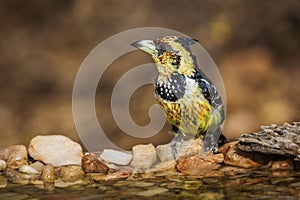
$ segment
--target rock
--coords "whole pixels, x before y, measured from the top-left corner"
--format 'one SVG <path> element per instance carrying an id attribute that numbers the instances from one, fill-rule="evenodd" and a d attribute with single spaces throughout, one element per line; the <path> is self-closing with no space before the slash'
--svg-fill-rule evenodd
<path id="1" fill-rule="evenodd" d="M 198 154 L 200 151 L 202 147 L 202 140 L 199 138 L 195 139 L 185 140 L 180 143 L 178 143 L 176 147 L 177 149 L 177 157 L 176 159 L 181 157 L 189 155 Z M 160 161 L 165 161 L 171 159 L 173 159 L 173 155 L 171 145 L 171 143 L 167 143 L 169 144 L 159 145 L 156 147 L 158 158 L 159 156 Z"/>
<path id="2" fill-rule="evenodd" d="M 110 149 L 104 149 L 100 157 L 102 159 L 106 162 L 113 163 L 119 165 L 128 165 L 130 162 L 132 158 L 132 154 L 127 153 Z"/>
<path id="3" fill-rule="evenodd" d="M 178 162 L 176 166 L 177 170 L 185 174 L 192 175 L 202 175 L 206 173 L 219 168 L 220 166 L 220 164 L 218 163 L 222 154 L 218 155 L 217 156 L 215 159 L 213 159 L 214 155 L 208 155 L 212 158 L 208 158 L 209 161 L 205 161 L 202 157 L 201 159 L 198 154 L 194 155 L 181 158 Z M 215 161 L 213 162 L 210 161 Z"/>
<path id="4" fill-rule="evenodd" d="M 81 146 L 77 143 L 73 141 L 69 138 L 65 136 L 59 135 L 50 135 L 48 136 L 37 136 L 32 139 L 29 145 L 28 149 L 30 156 L 36 160 L 42 161 L 44 163 L 53 165 L 55 167 L 65 165 L 72 165 L 70 164 L 81 165 L 81 158 L 83 155 Z"/>
<path id="5" fill-rule="evenodd" d="M 28 174 L 40 174 L 40 172 L 39 172 L 35 169 L 31 167 L 28 165 L 24 165 L 20 167 L 19 170 L 20 172 Z"/>
<path id="6" fill-rule="evenodd" d="M 36 170 L 37 171 L 41 173 L 43 170 L 43 169 L 45 166 L 42 162 L 38 161 L 35 162 L 30 164 L 29 166 Z"/>
<path id="7" fill-rule="evenodd" d="M 54 183 L 55 179 L 54 171 L 54 167 L 52 165 L 48 164 L 43 168 L 42 175 L 41 177 L 45 184 L 46 183 Z"/>
<path id="8" fill-rule="evenodd" d="M 28 174 L 22 173 L 16 170 L 17 169 L 7 168 L 5 171 L 5 177 L 11 182 L 16 183 L 14 184 L 19 184 L 24 185 L 30 183 L 31 180 L 34 180 L 39 178 L 39 175 L 37 174 Z"/>
<path id="9" fill-rule="evenodd" d="M 294 157 L 295 160 L 300 160 L 300 122 L 295 122 L 291 125 L 286 123 L 281 126 L 275 125 L 266 126 L 262 126 L 258 132 L 253 133 L 249 134 L 245 134 L 240 137 L 237 146 L 238 150 L 249 152 L 258 152 L 266 154 L 277 155 L 281 155 L 290 157 Z"/>
<path id="10" fill-rule="evenodd" d="M 260 163 L 256 162 L 249 158 L 239 154 L 236 152 L 235 147 L 236 142 L 232 142 L 228 145 L 230 146 L 226 154 L 224 161 L 225 164 L 240 167 L 247 168 L 251 168 L 260 166 Z"/>
<path id="11" fill-rule="evenodd" d="M 0 172 L 5 171 L 5 170 L 7 167 L 7 165 L 5 161 L 4 160 L 0 160 Z"/>
<path id="12" fill-rule="evenodd" d="M 0 151 L 0 160 L 4 160 L 6 162 L 7 166 L 8 167 L 16 169 L 23 165 L 27 165 L 28 163 L 28 155 L 26 147 L 23 145 L 15 145 L 17 146 L 12 146 L 7 148 Z"/>
<path id="13" fill-rule="evenodd" d="M 284 170 L 293 170 L 294 168 L 292 161 L 289 159 L 285 159 L 287 160 L 276 161 L 272 163 L 270 169 L 271 171 Z"/>
<path id="14" fill-rule="evenodd" d="M 171 171 L 175 169 L 176 164 L 176 160 L 174 159 L 169 159 L 171 160 L 167 160 L 159 163 L 152 168 L 146 171 L 146 173 L 158 172 L 165 171 Z"/>
<path id="15" fill-rule="evenodd" d="M 85 173 L 99 173 L 108 172 L 109 168 L 109 167 L 100 161 L 94 154 L 90 153 L 88 153 L 82 157 L 82 167 Z"/>
<path id="16" fill-rule="evenodd" d="M 80 179 L 84 176 L 84 173 L 82 169 L 81 165 L 68 165 L 66 166 L 62 166 L 55 168 L 55 169 L 54 173 L 56 177 L 61 179 L 62 181 L 67 182 L 73 182 Z"/>
<path id="17" fill-rule="evenodd" d="M 136 145 L 132 148 L 133 154 L 131 165 L 134 169 L 133 171 L 134 173 L 139 172 L 144 172 L 150 168 L 156 161 L 157 158 L 156 151 L 155 147 L 151 144 L 147 144 L 149 145 Z"/>

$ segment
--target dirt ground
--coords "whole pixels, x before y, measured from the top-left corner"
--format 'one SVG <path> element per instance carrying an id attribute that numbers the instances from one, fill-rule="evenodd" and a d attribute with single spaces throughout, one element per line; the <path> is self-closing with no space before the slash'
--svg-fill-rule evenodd
<path id="1" fill-rule="evenodd" d="M 87 0 L 44 1 L 34 0 L 21 1 L 13 0 L 0 0 L 0 137 L 0 149 L 15 144 L 28 144 L 30 138 L 38 134 L 46 134 L 61 133 L 79 141 L 72 115 L 72 89 L 76 74 L 83 60 L 94 47 L 107 38 L 120 32 L 133 28 L 154 26 L 173 29 L 198 39 L 200 44 L 206 49 L 217 65 L 223 77 L 227 96 L 227 116 L 224 128 L 225 135 L 229 138 L 235 138 L 242 134 L 257 130 L 263 124 L 290 122 L 300 120 L 300 86 L 299 82 L 300 72 L 299 68 L 300 58 L 300 2 L 295 0 L 281 1 L 240 1 L 236 0 L 226 1 L 209 1 L 175 0 L 155 1 Z M 98 117 L 105 130 L 110 133 L 112 138 L 118 138 L 123 135 L 113 120 L 110 108 L 110 96 L 114 85 L 120 76 L 135 65 L 151 61 L 149 57 L 139 52 L 135 52 L 119 59 L 112 64 L 100 81 L 96 99 Z M 139 89 L 133 96 L 130 109 L 134 120 L 141 125 L 148 123 L 148 107 L 155 102 L 153 95 L 152 86 Z M 121 145 L 141 142 L 137 140 L 124 138 Z M 154 138 L 154 144 L 170 140 L 169 136 L 164 139 Z M 167 125 L 163 132 L 167 131 Z"/>

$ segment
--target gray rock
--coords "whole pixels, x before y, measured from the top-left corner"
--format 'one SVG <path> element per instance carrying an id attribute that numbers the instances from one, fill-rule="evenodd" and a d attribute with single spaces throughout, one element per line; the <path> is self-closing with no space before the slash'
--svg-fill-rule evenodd
<path id="1" fill-rule="evenodd" d="M 69 138 L 65 136 L 61 135 L 48 135 L 46 136 L 37 136 L 32 139 L 29 145 L 28 149 L 30 156 L 36 160 L 42 161 L 44 163 L 53 165 L 54 167 L 73 164 L 77 165 L 81 165 L 81 159 L 83 155 L 82 149 L 80 145 Z"/>
<path id="2" fill-rule="evenodd" d="M 18 145 L 14 146 L 11 146 L 0 151 L 0 160 L 4 160 L 6 163 L 8 167 L 12 168 L 17 169 L 22 166 L 28 164 L 27 150 L 25 146 L 23 145 Z"/>
<path id="3" fill-rule="evenodd" d="M 249 152 L 257 152 L 265 154 L 280 155 L 294 157 L 294 160 L 300 160 L 300 122 L 295 122 L 291 124 L 286 123 L 281 126 L 278 125 L 262 126 L 258 132 L 253 133 L 249 134 L 245 134 L 240 137 L 238 142 L 236 146 L 239 150 Z"/>

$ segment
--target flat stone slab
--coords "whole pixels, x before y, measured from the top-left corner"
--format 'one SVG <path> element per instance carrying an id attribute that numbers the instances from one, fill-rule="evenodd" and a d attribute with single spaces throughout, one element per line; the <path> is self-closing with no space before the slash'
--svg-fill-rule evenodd
<path id="1" fill-rule="evenodd" d="M 260 131 L 249 134 L 245 134 L 240 137 L 238 142 L 236 146 L 239 150 L 249 152 L 257 152 L 266 154 L 279 155 L 291 157 L 298 161 L 300 160 L 300 122 L 295 122 L 291 124 L 286 123 L 281 126 L 279 125 L 261 126 Z"/>

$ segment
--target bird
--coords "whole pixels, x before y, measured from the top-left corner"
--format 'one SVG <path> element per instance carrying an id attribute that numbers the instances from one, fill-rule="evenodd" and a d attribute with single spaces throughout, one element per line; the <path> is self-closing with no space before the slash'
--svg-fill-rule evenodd
<path id="1" fill-rule="evenodd" d="M 226 137 L 222 134 L 221 127 L 225 117 L 223 101 L 218 91 L 212 82 L 199 68 L 196 56 L 192 52 L 190 46 L 198 42 L 198 40 L 183 36 L 164 36 L 153 40 L 149 39 L 140 40 L 130 44 L 134 47 L 145 52 L 151 56 L 159 74 L 154 81 L 155 93 L 155 98 L 163 109 L 167 120 L 171 125 L 171 131 L 175 136 L 171 142 L 173 157 L 177 159 L 177 146 L 186 138 L 195 137 L 206 138 L 203 143 L 204 152 L 217 151 L 218 146 L 227 143 Z"/>

